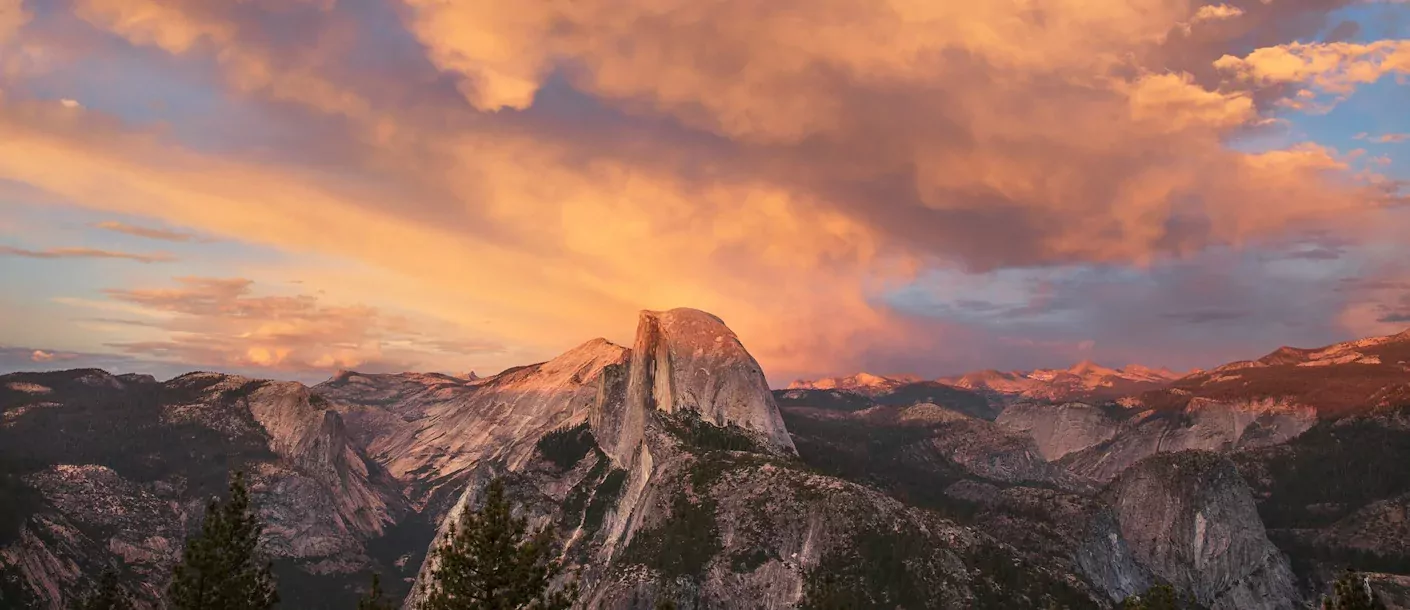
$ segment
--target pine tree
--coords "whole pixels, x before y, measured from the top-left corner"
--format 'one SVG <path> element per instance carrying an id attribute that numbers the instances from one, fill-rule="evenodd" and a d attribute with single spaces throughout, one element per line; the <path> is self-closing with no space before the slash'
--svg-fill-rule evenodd
<path id="1" fill-rule="evenodd" d="M 371 589 L 369 593 L 358 601 L 357 610 L 394 610 L 396 606 L 393 601 L 385 597 L 381 588 L 379 575 L 374 573 L 372 577 Z"/>
<path id="2" fill-rule="evenodd" d="M 105 569 L 100 577 L 97 589 L 88 596 L 77 602 L 73 606 L 75 610 L 130 610 L 131 606 L 119 585 L 116 572 Z"/>
<path id="3" fill-rule="evenodd" d="M 1366 578 L 1353 570 L 1347 569 L 1335 583 L 1332 597 L 1324 597 L 1322 606 L 1324 610 L 1386 610 L 1386 605 L 1372 591 Z"/>
<path id="4" fill-rule="evenodd" d="M 549 592 L 553 579 L 562 572 L 562 564 L 555 559 L 554 538 L 549 528 L 528 534 L 526 518 L 514 518 L 502 479 L 495 479 L 487 487 L 485 505 L 476 511 L 464 510 L 447 535 L 446 541 L 434 551 L 436 567 L 421 610 L 559 610 L 569 608 L 578 594 L 576 582 L 556 592 Z"/>
<path id="5" fill-rule="evenodd" d="M 182 562 L 176 566 L 168 594 L 171 607 L 182 610 L 266 610 L 274 606 L 278 599 L 270 563 L 261 563 L 257 545 L 263 528 L 252 509 L 243 473 L 237 471 L 231 479 L 228 500 L 224 503 L 213 500 L 209 503 L 200 533 L 187 541 Z"/>

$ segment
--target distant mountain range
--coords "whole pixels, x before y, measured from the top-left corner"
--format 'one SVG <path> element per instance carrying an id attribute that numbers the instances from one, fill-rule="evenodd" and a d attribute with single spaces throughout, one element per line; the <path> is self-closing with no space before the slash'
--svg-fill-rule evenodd
<path id="1" fill-rule="evenodd" d="M 286 608 L 349 608 L 373 571 L 410 604 L 430 573 L 424 561 L 437 533 L 478 500 L 488 479 L 501 476 L 525 515 L 560 531 L 563 561 L 582 570 L 583 608 L 640 609 L 668 599 L 681 608 L 792 608 L 819 589 L 902 608 L 1109 608 L 1156 583 L 1169 583 L 1209 610 L 1281 610 L 1307 607 L 1341 567 L 1361 568 L 1392 607 L 1410 607 L 1410 468 L 1410 332 L 1311 349 L 1282 348 L 1262 358 L 1185 374 L 1134 366 L 1116 369 L 1085 362 L 1068 369 L 976 373 L 936 380 L 863 374 L 769 389 L 762 369 L 722 320 L 701 311 L 642 312 L 632 347 L 593 339 L 551 360 L 488 376 L 341 372 L 317 386 L 196 372 L 166 381 L 89 369 L 0 375 L 0 608 L 64 608 L 107 568 L 119 572 L 127 598 L 138 608 L 157 608 L 173 562 L 231 467 L 248 471 Z"/>
<path id="2" fill-rule="evenodd" d="M 1184 375 L 1163 368 L 1157 369 L 1136 365 L 1119 368 L 1107 368 L 1090 361 L 1083 361 L 1068 369 L 1038 369 L 1030 371 L 1012 371 L 986 370 L 937 379 L 932 382 L 972 391 L 1000 402 L 1009 402 L 1021 399 L 1066 400 L 1121 397 L 1166 386 Z M 926 382 L 917 376 L 903 375 L 886 376 L 860 373 L 853 376 L 794 381 L 786 389 L 794 390 L 840 390 L 868 396 L 878 396 L 890 393 L 904 386 Z"/>

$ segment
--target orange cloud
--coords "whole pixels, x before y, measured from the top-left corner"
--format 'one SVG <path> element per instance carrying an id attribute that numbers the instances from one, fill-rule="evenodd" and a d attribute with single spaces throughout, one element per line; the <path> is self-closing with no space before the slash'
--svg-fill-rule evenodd
<path id="1" fill-rule="evenodd" d="M 1352 295 L 1337 318 L 1340 324 L 1356 336 L 1382 336 L 1398 333 L 1410 328 L 1410 282 L 1403 273 L 1396 275 L 1394 270 L 1382 270 L 1389 274 L 1376 279 L 1347 282 L 1345 287 Z"/>
<path id="2" fill-rule="evenodd" d="M 96 111 L 76 113 L 16 97 L 0 103 L 1 175 L 95 210 L 144 217 L 242 241 L 353 262 L 380 275 L 320 281 L 353 296 L 395 294 L 417 313 L 462 324 L 493 319 L 492 340 L 550 353 L 604 331 L 629 333 L 635 310 L 690 305 L 719 313 L 776 374 L 846 368 L 876 344 L 902 350 L 921 339 L 877 297 L 924 269 L 1005 267 L 1077 262 L 1143 264 L 1221 244 L 1251 243 L 1310 227 L 1351 230 L 1378 214 L 1381 194 L 1345 179 L 1348 169 L 1332 150 L 1311 146 L 1251 155 L 1226 148 L 1226 137 L 1267 120 L 1254 100 L 1260 76 L 1217 88 L 1191 71 L 1168 71 L 1169 32 L 1203 12 L 1180 0 L 929 3 L 863 0 L 755 1 L 597 0 L 521 4 L 406 0 L 408 24 L 441 74 L 363 81 L 341 51 L 358 40 L 339 12 L 310 4 L 132 0 L 77 0 L 81 18 L 136 45 L 215 62 L 236 98 L 278 124 L 287 155 L 201 153 L 162 131 L 138 128 Z M 114 292 L 112 299 L 197 320 L 229 318 L 229 312 L 194 309 L 215 302 L 265 322 L 226 329 L 216 341 L 180 340 L 128 344 L 126 349 L 274 366 L 320 366 L 387 356 L 344 337 L 386 331 L 381 315 L 339 310 L 328 330 L 299 314 L 292 328 L 259 308 L 324 308 L 301 300 L 258 301 L 246 285 L 202 284 L 161 291 Z M 555 78 L 603 107 L 609 128 L 565 130 L 544 117 L 543 100 Z M 257 26 L 285 16 L 277 10 L 301 11 L 319 35 L 274 41 Z M 445 104 L 423 80 L 453 79 L 464 99 Z M 424 92 L 425 104 L 391 104 L 378 93 L 387 90 Z"/>
<path id="3" fill-rule="evenodd" d="M 1219 4 L 1217 5 L 1208 5 L 1200 6 L 1191 20 L 1192 22 L 1213 21 L 1230 19 L 1244 15 L 1243 9 L 1233 6 L 1225 4 Z"/>
<path id="4" fill-rule="evenodd" d="M 1304 97 L 1285 101 L 1287 105 L 1300 109 L 1312 108 L 1324 111 L 1352 93 L 1357 86 L 1375 82 L 1389 74 L 1410 74 L 1410 41 L 1396 40 L 1383 40 L 1367 43 L 1291 43 L 1257 49 L 1245 57 L 1226 55 L 1215 62 L 1216 67 L 1239 81 L 1264 86 L 1293 84 L 1307 87 Z M 1316 93 L 1330 94 L 1332 102 L 1315 103 Z"/>
<path id="5" fill-rule="evenodd" d="M 154 328 L 167 333 L 166 339 L 118 342 L 111 345 L 133 355 L 185 363 L 213 366 L 270 368 L 291 371 L 328 370 L 347 368 L 402 369 L 427 366 L 432 360 L 458 360 L 503 350 L 502 346 L 487 342 L 426 335 L 422 331 L 435 326 L 425 321 L 417 325 L 372 307 L 327 305 L 311 295 L 275 296 L 254 296 L 251 279 L 180 277 L 175 288 L 104 290 L 110 300 L 152 315 L 146 320 L 118 320 L 114 322 Z"/>
<path id="6" fill-rule="evenodd" d="M 43 250 L 33 250 L 0 245 L 0 256 L 13 256 L 38 259 L 97 258 L 133 260 L 142 263 L 171 262 L 177 260 L 174 256 L 164 253 L 142 254 L 87 248 L 54 248 Z"/>
<path id="7" fill-rule="evenodd" d="M 153 46 L 177 55 L 187 54 L 206 44 L 210 48 L 232 86 L 241 92 L 265 94 L 274 99 L 304 104 L 326 112 L 359 116 L 368 112 L 367 102 L 355 94 L 340 88 L 319 75 L 317 70 L 326 59 L 325 52 L 317 49 L 297 57 L 272 51 L 249 43 L 235 20 L 235 13 L 244 7 L 229 3 L 186 0 L 167 2 L 152 0 L 76 0 L 74 12 L 93 25 L 113 32 L 138 45 Z M 309 1 L 318 10 L 325 10 L 324 3 Z"/>
<path id="8" fill-rule="evenodd" d="M 104 221 L 94 224 L 95 227 L 114 232 L 161 241 L 186 242 L 200 239 L 192 233 L 164 229 L 140 226 L 114 221 Z"/>
<path id="9" fill-rule="evenodd" d="M 0 0 L 0 44 L 6 43 L 22 27 L 30 20 L 31 14 L 24 8 L 24 0 Z"/>

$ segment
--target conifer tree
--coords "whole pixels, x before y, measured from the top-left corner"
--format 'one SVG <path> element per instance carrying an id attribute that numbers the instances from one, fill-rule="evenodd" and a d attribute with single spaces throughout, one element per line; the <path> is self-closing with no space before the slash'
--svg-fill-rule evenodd
<path id="1" fill-rule="evenodd" d="M 1369 583 L 1364 576 L 1348 568 L 1335 583 L 1332 597 L 1324 597 L 1322 606 L 1324 610 L 1386 610 L 1386 604 L 1379 599 L 1370 588 Z"/>
<path id="2" fill-rule="evenodd" d="M 72 605 L 75 610 L 130 610 L 131 606 L 118 583 L 117 574 L 111 570 L 104 570 L 99 580 L 97 588 L 89 595 Z"/>
<path id="3" fill-rule="evenodd" d="M 1176 591 L 1170 584 L 1160 584 L 1152 587 L 1140 596 L 1132 596 L 1123 601 L 1122 610 L 1177 610 L 1181 607 Z"/>
<path id="4" fill-rule="evenodd" d="M 370 592 L 359 600 L 357 610 L 394 610 L 395 608 L 393 601 L 384 596 L 380 583 L 380 576 L 374 573 L 372 576 L 371 588 Z"/>
<path id="5" fill-rule="evenodd" d="M 168 592 L 171 607 L 183 610 L 266 610 L 274 606 L 278 599 L 270 563 L 262 561 L 257 546 L 263 527 L 251 508 L 249 495 L 243 473 L 237 471 L 232 478 L 229 489 L 229 497 L 223 504 L 213 499 L 208 505 L 200 533 L 188 540 L 181 563 L 177 565 Z"/>
<path id="6" fill-rule="evenodd" d="M 528 533 L 526 518 L 515 518 L 501 479 L 495 479 L 487 486 L 485 504 L 477 511 L 464 510 L 449 530 L 445 542 L 436 548 L 432 584 L 428 588 L 420 610 L 560 610 L 569 608 L 578 594 L 576 582 L 556 592 L 549 591 L 553 581 L 564 569 L 555 557 L 553 532 L 547 528 Z"/>

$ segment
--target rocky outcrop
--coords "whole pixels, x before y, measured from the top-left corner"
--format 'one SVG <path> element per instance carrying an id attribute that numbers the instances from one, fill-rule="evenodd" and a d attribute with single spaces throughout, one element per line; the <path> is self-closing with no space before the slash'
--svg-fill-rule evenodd
<path id="1" fill-rule="evenodd" d="M 437 521 L 460 496 L 471 470 L 488 461 L 499 462 L 511 469 L 518 469 L 529 457 L 538 438 L 555 429 L 583 423 L 596 400 L 600 376 L 606 367 L 624 362 L 628 350 L 598 338 L 581 345 L 547 362 L 511 369 L 493 377 L 467 382 L 446 376 L 383 376 L 358 383 L 356 377 L 315 387 L 314 392 L 327 398 L 336 410 L 353 411 L 381 410 L 381 415 L 362 415 L 363 421 L 397 421 L 384 436 L 363 435 L 372 439 L 365 451 L 401 483 L 418 511 L 430 510 Z M 350 384 L 376 385 L 382 389 L 366 398 L 348 389 Z M 406 399 L 387 401 L 378 397 L 390 394 Z"/>
<path id="2" fill-rule="evenodd" d="M 604 411 L 593 417 L 595 434 L 604 450 L 619 465 L 629 465 L 642 438 L 647 414 L 657 411 L 668 413 L 686 413 L 719 427 L 738 426 L 767 450 L 783 454 L 795 452 L 761 368 L 723 321 L 708 313 L 690 309 L 677 309 L 665 312 L 641 312 L 626 378 L 624 402 L 607 402 L 598 406 Z"/>
<path id="3" fill-rule="evenodd" d="M 997 424 L 1012 431 L 1028 435 L 1033 439 L 1044 458 L 1051 461 L 1105 442 L 1117 434 L 1125 415 L 1119 408 L 1106 407 L 1073 402 L 1053 405 L 1029 402 L 1024 402 L 1008 406 L 996 419 Z"/>
<path id="4" fill-rule="evenodd" d="M 1216 453 L 1187 451 L 1156 456 L 1127 469 L 1104 493 L 1105 500 L 1114 508 L 1123 538 L 1129 543 L 1138 562 L 1160 579 L 1194 595 L 1196 601 L 1215 610 L 1289 609 L 1299 607 L 1300 600 L 1287 559 L 1269 540 L 1259 517 L 1250 491 L 1232 462 Z"/>
<path id="5" fill-rule="evenodd" d="M 144 486 L 128 480 L 106 467 L 91 465 L 56 465 L 26 477 L 27 485 L 42 494 L 50 509 L 36 515 L 24 524 L 18 541 L 0 551 L 2 562 L 16 567 L 39 607 L 62 608 L 77 592 L 87 588 L 85 575 L 106 568 L 120 569 L 137 577 L 132 580 L 135 605 L 140 608 L 155 608 L 172 563 L 177 559 L 184 539 L 186 512 L 182 504 L 161 486 Z"/>
<path id="6" fill-rule="evenodd" d="M 0 428 L 0 469 L 19 471 L 20 488 L 5 490 L 20 496 L 20 538 L 0 544 L 0 569 L 18 573 L 43 607 L 63 607 L 76 595 L 88 590 L 104 567 L 120 569 L 133 602 L 141 608 L 155 605 L 189 532 L 199 526 L 207 499 L 223 491 L 230 468 L 247 471 L 255 506 L 266 525 L 262 545 L 280 569 L 289 602 L 316 608 L 296 593 L 311 583 L 360 578 L 360 573 L 376 564 L 366 546 L 406 514 L 406 504 L 392 479 L 351 444 L 340 416 L 301 385 L 208 373 L 192 373 L 161 383 L 142 376 L 112 376 L 97 370 L 5 376 L 0 382 L 48 387 L 43 408 L 33 409 L 35 393 L 5 394 L 0 409 L 10 416 Z"/>
<path id="7" fill-rule="evenodd" d="M 1226 403 L 1194 398 L 1180 412 L 1145 410 L 1129 415 L 1104 442 L 1062 456 L 1061 463 L 1074 474 L 1100 481 L 1109 481 L 1134 463 L 1159 453 L 1193 450 L 1225 452 L 1280 444 L 1300 435 L 1316 423 L 1317 415 L 1312 408 L 1276 400 L 1255 400 Z M 1106 435 L 1109 424 L 1097 423 L 1092 436 Z"/>
<path id="8" fill-rule="evenodd" d="M 991 483 L 966 480 L 951 485 L 945 492 L 947 496 L 976 505 L 979 509 L 974 519 L 985 533 L 1011 544 L 1023 551 L 1058 562 L 1070 573 L 1082 575 L 1109 602 L 1118 602 L 1144 591 L 1156 582 L 1149 569 L 1142 565 L 1123 536 L 1114 509 L 1091 496 L 1053 489 L 1022 486 L 1005 487 Z"/>
<path id="9" fill-rule="evenodd" d="M 801 457 L 824 468 L 829 461 L 843 455 L 852 466 L 862 465 L 882 480 L 899 469 L 913 470 L 917 474 L 932 473 L 937 483 L 965 474 L 1005 483 L 1031 482 L 1069 487 L 1080 485 L 1071 475 L 1043 459 L 1033 441 L 1025 435 L 1009 431 L 993 423 L 932 404 L 925 403 L 902 408 L 879 406 L 853 412 L 803 407 L 785 407 L 784 417 L 794 435 Z"/>

